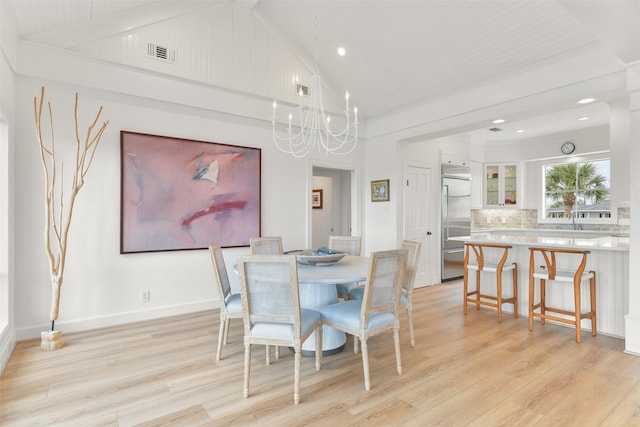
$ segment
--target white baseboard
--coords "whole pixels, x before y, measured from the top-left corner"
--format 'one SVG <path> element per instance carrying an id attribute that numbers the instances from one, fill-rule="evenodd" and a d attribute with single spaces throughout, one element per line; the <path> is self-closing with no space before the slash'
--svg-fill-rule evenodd
<path id="1" fill-rule="evenodd" d="M 0 333 L 0 375 L 3 372 L 15 348 L 16 342 L 16 335 L 15 330 L 11 330 L 7 325 Z"/>
<path id="2" fill-rule="evenodd" d="M 142 310 L 74 320 L 56 322 L 55 326 L 57 330 L 61 330 L 65 333 L 78 332 L 114 326 L 142 321 L 150 320 L 203 311 L 217 309 L 220 303 L 218 299 L 213 299 L 191 303 L 178 305 L 158 307 Z M 50 328 L 50 323 L 17 329 L 15 333 L 16 340 L 21 340 L 39 338 L 41 331 L 48 331 Z"/>

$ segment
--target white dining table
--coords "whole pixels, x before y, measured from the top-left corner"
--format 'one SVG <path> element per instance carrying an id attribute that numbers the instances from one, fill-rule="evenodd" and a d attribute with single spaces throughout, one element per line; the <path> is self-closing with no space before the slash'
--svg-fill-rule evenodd
<path id="1" fill-rule="evenodd" d="M 336 284 L 343 284 L 365 282 L 367 278 L 369 263 L 369 257 L 347 255 L 336 263 L 327 265 L 319 265 L 315 266 L 298 264 L 298 276 L 301 307 L 319 310 L 324 307 L 338 302 L 338 297 Z M 323 326 L 323 355 L 329 355 L 339 352 L 344 348 L 346 341 L 346 334 L 328 326 Z M 302 346 L 303 355 L 315 355 L 315 337 L 309 337 Z"/>
<path id="2" fill-rule="evenodd" d="M 324 307 L 338 302 L 338 297 L 336 284 L 343 284 L 365 282 L 368 274 L 369 257 L 347 255 L 339 261 L 333 264 L 320 264 L 315 266 L 298 263 L 298 275 L 300 302 L 301 307 L 319 310 Z M 328 326 L 323 326 L 323 355 L 329 355 L 342 351 L 346 342 L 346 334 Z M 311 335 L 302 346 L 302 354 L 306 356 L 315 355 L 315 338 Z M 232 268 L 236 274 L 238 273 L 237 264 Z"/>

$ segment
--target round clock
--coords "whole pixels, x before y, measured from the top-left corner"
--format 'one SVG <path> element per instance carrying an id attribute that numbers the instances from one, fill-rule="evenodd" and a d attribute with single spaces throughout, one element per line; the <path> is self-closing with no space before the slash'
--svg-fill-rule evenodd
<path id="1" fill-rule="evenodd" d="M 566 154 L 570 154 L 574 152 L 575 148 L 575 144 L 571 142 L 566 142 L 562 144 L 561 149 L 562 153 Z"/>

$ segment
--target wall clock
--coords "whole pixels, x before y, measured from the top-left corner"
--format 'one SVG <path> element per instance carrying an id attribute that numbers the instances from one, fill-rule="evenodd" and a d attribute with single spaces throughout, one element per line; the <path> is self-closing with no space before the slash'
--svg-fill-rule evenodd
<path id="1" fill-rule="evenodd" d="M 575 148 L 575 144 L 571 142 L 566 142 L 562 144 L 561 149 L 562 153 L 565 154 L 570 154 L 574 152 Z"/>

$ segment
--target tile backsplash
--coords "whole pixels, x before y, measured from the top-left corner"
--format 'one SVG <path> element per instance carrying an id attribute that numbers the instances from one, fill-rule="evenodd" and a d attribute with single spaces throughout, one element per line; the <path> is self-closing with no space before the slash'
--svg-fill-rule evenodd
<path id="1" fill-rule="evenodd" d="M 542 229 L 573 230 L 574 226 L 568 219 L 566 224 L 542 223 L 538 223 L 538 214 L 536 209 L 472 209 L 472 230 L 475 231 L 486 229 Z M 630 207 L 619 207 L 617 212 L 618 216 L 618 224 L 579 224 L 580 229 L 586 231 L 604 231 L 619 234 L 629 234 L 629 229 Z"/>

